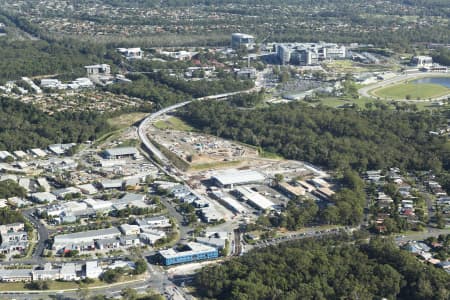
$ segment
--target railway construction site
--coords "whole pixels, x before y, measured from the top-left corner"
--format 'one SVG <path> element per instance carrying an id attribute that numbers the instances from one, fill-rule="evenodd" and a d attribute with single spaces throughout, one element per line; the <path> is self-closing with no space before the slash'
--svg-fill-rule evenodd
<path id="1" fill-rule="evenodd" d="M 186 171 L 197 171 L 227 167 L 242 167 L 249 166 L 253 160 L 260 160 L 258 150 L 252 147 L 235 142 L 212 136 L 191 131 L 185 131 L 188 127 L 183 124 L 179 126 L 170 126 L 174 124 L 178 125 L 180 122 L 176 118 L 168 116 L 163 116 L 150 125 L 147 133 L 150 138 L 160 149 L 164 154 L 168 156 L 177 167 Z"/>

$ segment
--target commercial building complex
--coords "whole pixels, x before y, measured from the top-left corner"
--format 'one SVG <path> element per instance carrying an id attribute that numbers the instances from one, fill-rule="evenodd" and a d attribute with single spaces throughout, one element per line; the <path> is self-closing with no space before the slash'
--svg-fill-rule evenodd
<path id="1" fill-rule="evenodd" d="M 309 65 L 317 65 L 321 61 L 328 59 L 344 59 L 346 56 L 346 48 L 343 46 L 338 46 L 337 44 L 320 42 L 321 43 L 304 43 L 282 44 L 276 44 L 275 47 L 276 54 L 280 63 L 284 65 L 287 64 L 300 65 L 304 66 Z"/>
<path id="2" fill-rule="evenodd" d="M 69 250 L 78 250 L 95 249 L 95 241 L 97 240 L 118 238 L 122 233 L 116 228 L 112 227 L 112 228 L 103 229 L 87 231 L 75 233 L 59 235 L 54 236 L 54 240 L 53 249 L 57 251 L 57 252 Z"/>
<path id="3" fill-rule="evenodd" d="M 42 280 L 58 280 L 69 281 L 87 278 L 96 279 L 104 272 L 104 270 L 95 259 L 94 261 L 89 261 L 77 263 L 73 263 L 71 262 L 58 264 L 46 263 L 43 265 L 37 265 L 30 269 L 0 269 L 0 282 L 28 282 Z M 115 261 L 114 264 L 117 264 L 121 262 Z M 111 268 L 110 264 L 109 268 Z"/>

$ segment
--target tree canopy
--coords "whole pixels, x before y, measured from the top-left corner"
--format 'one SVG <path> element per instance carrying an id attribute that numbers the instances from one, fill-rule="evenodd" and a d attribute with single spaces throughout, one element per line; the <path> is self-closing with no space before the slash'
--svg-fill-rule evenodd
<path id="1" fill-rule="evenodd" d="M 445 116 L 428 112 L 411 112 L 399 110 L 391 110 L 380 104 L 369 110 L 343 109 L 339 110 L 322 106 L 312 107 L 298 103 L 280 104 L 262 108 L 247 110 L 236 108 L 225 102 L 194 102 L 179 113 L 180 117 L 199 130 L 215 135 L 261 147 L 270 152 L 282 154 L 285 158 L 303 160 L 332 169 L 345 169 L 349 167 L 356 170 L 379 169 L 395 166 L 407 169 L 422 170 L 450 170 L 449 146 L 445 137 L 433 136 L 428 133 L 445 123 Z"/>
<path id="2" fill-rule="evenodd" d="M 228 261 L 223 264 L 202 269 L 196 276 L 197 291 L 203 299 L 363 299 L 378 299 L 382 298 L 393 299 L 448 299 L 450 286 L 449 275 L 442 270 L 421 263 L 410 254 L 395 247 L 393 243 L 381 240 L 373 240 L 367 245 L 353 245 L 341 237 L 342 241 L 338 238 L 318 240 L 310 239 L 286 243 L 251 252 L 238 259 Z"/>
<path id="3" fill-rule="evenodd" d="M 22 197 L 22 198 L 26 196 L 26 190 L 22 187 L 16 182 L 12 180 L 3 180 L 5 181 L 0 181 L 0 199 L 3 198 L 8 198 L 16 196 L 18 197 Z"/>
<path id="4" fill-rule="evenodd" d="M 63 143 L 73 142 L 78 143 L 92 140 L 106 132 L 110 129 L 105 116 L 94 112 L 57 112 L 51 115 L 43 112 L 32 105 L 26 104 L 19 101 L 4 97 L 0 97 L 0 149 L 10 151 L 40 147 L 46 148 L 49 144 L 62 142 Z"/>

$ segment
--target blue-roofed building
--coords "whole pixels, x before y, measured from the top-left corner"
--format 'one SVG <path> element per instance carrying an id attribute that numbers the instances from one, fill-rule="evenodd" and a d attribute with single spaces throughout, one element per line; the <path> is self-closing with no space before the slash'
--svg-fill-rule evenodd
<path id="1" fill-rule="evenodd" d="M 158 253 L 162 259 L 162 263 L 167 266 L 177 264 L 194 262 L 195 261 L 205 260 L 217 258 L 219 256 L 218 249 L 213 247 L 193 242 L 187 243 L 188 251 L 184 251 L 178 252 L 173 249 L 163 250 Z"/>
<path id="2" fill-rule="evenodd" d="M 421 242 L 417 242 L 413 241 L 414 242 L 408 242 L 404 247 L 405 250 L 412 253 L 417 254 L 419 254 L 423 252 L 429 252 L 431 249 L 426 244 Z"/>
<path id="3" fill-rule="evenodd" d="M 443 261 L 439 263 L 438 266 L 444 269 L 445 270 L 450 271 L 450 261 Z"/>

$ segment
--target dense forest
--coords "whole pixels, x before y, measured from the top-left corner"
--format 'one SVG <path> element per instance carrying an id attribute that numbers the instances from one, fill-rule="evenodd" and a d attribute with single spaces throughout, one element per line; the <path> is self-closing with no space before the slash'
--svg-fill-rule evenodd
<path id="1" fill-rule="evenodd" d="M 133 80 L 131 83 L 119 83 L 107 86 L 106 89 L 111 92 L 118 94 L 124 94 L 129 96 L 141 98 L 141 99 L 155 103 L 157 108 L 165 107 L 177 103 L 189 100 L 191 99 L 190 95 L 181 92 L 164 84 L 162 84 L 150 79 L 146 75 L 135 74 L 128 77 Z"/>
<path id="2" fill-rule="evenodd" d="M 254 83 L 252 80 L 242 80 L 236 79 L 231 76 L 224 76 L 218 80 L 210 80 L 188 81 L 178 79 L 163 72 L 156 72 L 154 73 L 148 74 L 149 78 L 183 92 L 190 95 L 195 98 L 224 93 L 247 90 L 254 87 Z"/>
<path id="3" fill-rule="evenodd" d="M 433 55 L 433 59 L 434 61 L 443 65 L 450 66 L 450 49 L 446 48 L 439 48 Z"/>
<path id="4" fill-rule="evenodd" d="M 389 109 L 382 104 L 378 104 L 370 109 L 359 110 L 353 109 L 338 110 L 322 106 L 312 107 L 298 103 L 292 103 L 245 110 L 235 107 L 225 102 L 195 102 L 180 111 L 179 116 L 196 128 L 214 135 L 243 142 L 260 147 L 267 151 L 280 154 L 287 158 L 303 160 L 332 169 L 344 169 L 348 167 L 360 171 L 371 169 L 382 169 L 394 166 L 406 169 L 439 171 L 450 169 L 450 146 L 445 137 L 435 136 L 428 134 L 446 123 L 446 118 L 437 114 L 432 114 L 428 111 L 416 112 Z"/>
<path id="5" fill-rule="evenodd" d="M 163 72 L 156 72 L 148 74 L 130 74 L 127 78 L 133 79 L 133 83 L 121 83 L 110 85 L 105 88 L 109 91 L 118 94 L 123 94 L 151 101 L 156 104 L 156 108 L 166 107 L 173 104 L 189 100 L 193 98 L 201 97 L 218 94 L 246 90 L 253 87 L 253 81 L 235 79 L 229 76 L 220 80 L 210 80 L 188 81 L 172 77 Z"/>
<path id="6" fill-rule="evenodd" d="M 22 214 L 18 211 L 12 210 L 8 208 L 1 208 L 0 211 L 0 225 L 9 224 L 19 222 L 25 222 L 25 220 Z"/>
<path id="7" fill-rule="evenodd" d="M 110 128 L 106 120 L 106 116 L 91 112 L 57 112 L 51 115 L 43 112 L 32 105 L 25 104 L 16 100 L 11 99 L 4 97 L 0 97 L 0 150 L 7 150 L 11 151 L 23 149 L 24 150 L 36 147 L 46 147 L 50 144 L 55 143 L 65 143 L 72 142 L 79 143 L 94 139 L 107 132 Z"/>
<path id="8" fill-rule="evenodd" d="M 198 292 L 203 299 L 350 299 L 406 299 L 410 300 L 429 299 L 448 299 L 450 295 L 450 284 L 449 275 L 442 270 L 424 264 L 408 253 L 398 249 L 391 241 L 378 239 L 371 240 L 369 244 L 353 244 L 344 237 L 319 240 L 310 239 L 280 244 L 251 252 L 238 259 L 228 261 L 221 265 L 204 268 L 197 274 L 195 284 Z"/>
<path id="9" fill-rule="evenodd" d="M 55 74 L 76 77 L 86 76 L 83 66 L 91 64 L 95 62 L 101 62 L 99 58 L 101 50 L 87 45 L 81 46 L 66 44 L 62 42 L 57 43 L 55 42 L 50 43 L 45 41 L 16 41 L 0 40 L 0 54 L 2 58 L 0 61 L 0 84 L 8 80 L 16 80 L 23 76 L 30 76 Z"/>
<path id="10" fill-rule="evenodd" d="M 86 72 L 84 66 L 90 64 L 108 62 L 112 61 L 115 51 L 114 49 L 107 50 L 106 46 L 98 44 L 82 42 L 78 40 L 65 38 L 57 40 L 50 37 L 47 32 L 40 27 L 29 22 L 26 18 L 20 17 L 0 11 L 0 21 L 8 26 L 15 26 L 34 38 L 11 39 L 7 38 L 0 39 L 0 54 L 2 58 L 0 61 L 0 85 L 8 80 L 16 80 L 23 76 L 49 75 L 54 74 L 60 77 L 74 78 L 84 76 Z"/>

